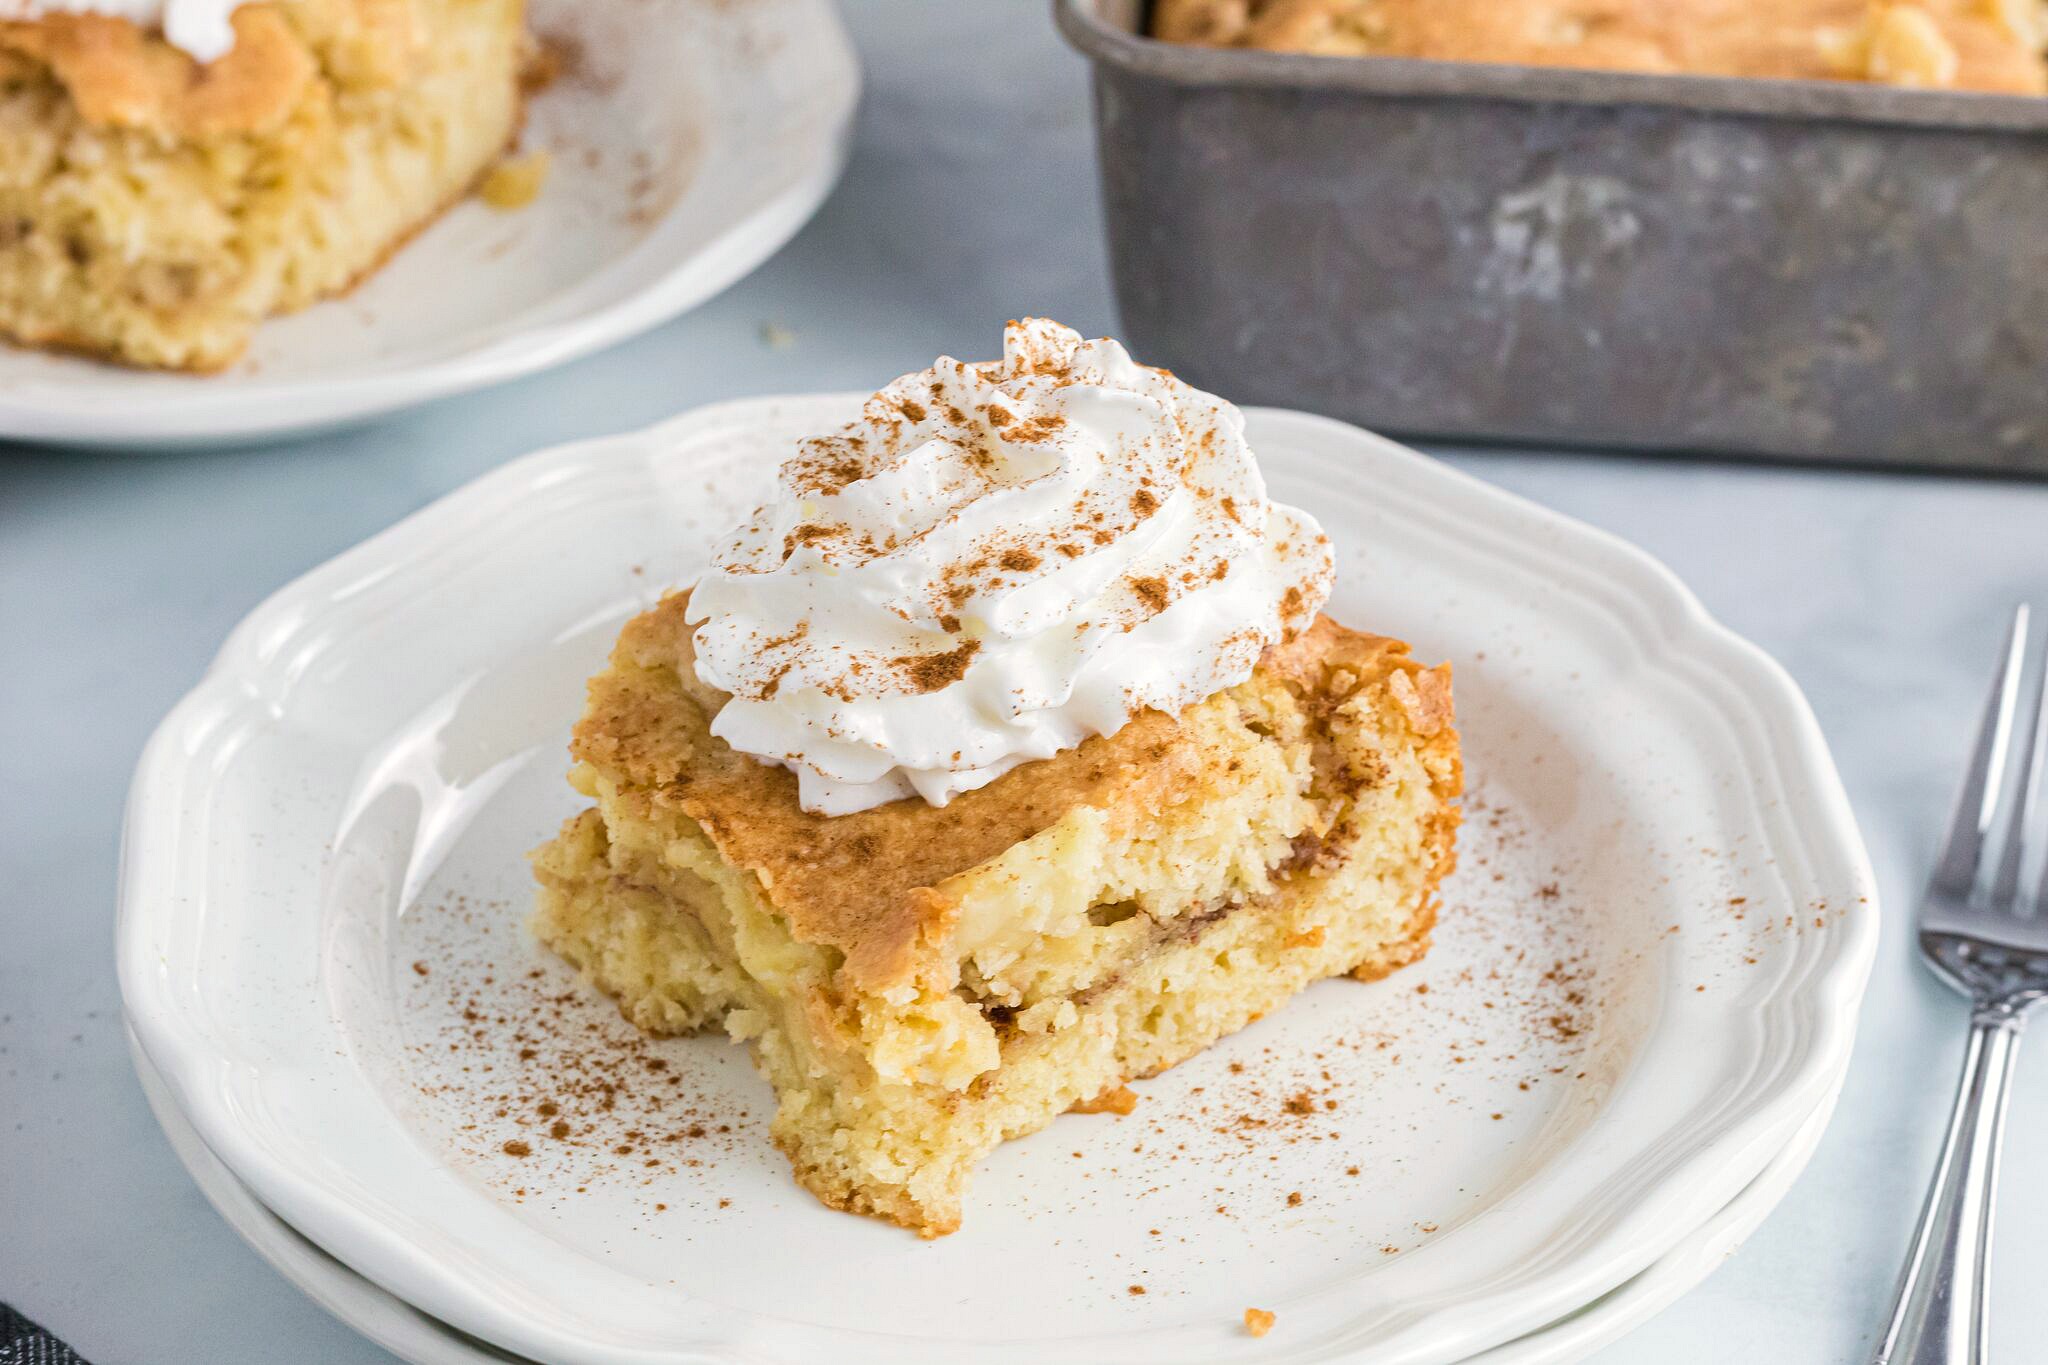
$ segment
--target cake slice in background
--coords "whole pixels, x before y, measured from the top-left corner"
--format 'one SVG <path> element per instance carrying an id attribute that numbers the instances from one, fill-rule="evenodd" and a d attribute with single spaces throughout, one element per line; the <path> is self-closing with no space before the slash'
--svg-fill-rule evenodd
<path id="1" fill-rule="evenodd" d="M 135 365 L 211 372 L 238 358 L 259 321 L 347 290 L 464 193 L 507 147 L 519 128 L 526 43 L 521 0 L 284 0 L 234 6 L 227 0 L 141 0 L 106 0 L 106 12 L 44 12 L 34 0 L 13 0 L 0 24 L 0 332 L 20 343 L 71 350 Z M 215 25 L 185 32 L 202 9 Z"/>

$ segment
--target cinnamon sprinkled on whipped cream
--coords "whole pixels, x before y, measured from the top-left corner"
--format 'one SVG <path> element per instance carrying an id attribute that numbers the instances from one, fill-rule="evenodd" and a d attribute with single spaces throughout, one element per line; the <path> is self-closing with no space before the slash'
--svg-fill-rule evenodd
<path id="1" fill-rule="evenodd" d="M 777 493 L 719 548 L 691 595 L 698 677 L 731 695 L 711 729 L 737 750 L 795 771 L 804 809 L 835 816 L 915 795 L 937 806 L 1018 766 L 1117 730 L 1144 708 L 1176 712 L 1248 677 L 1264 648 L 1307 625 L 1329 595 L 1333 572 L 1328 542 L 1307 514 L 1269 502 L 1236 408 L 1157 369 L 1136 365 L 1120 345 L 1039 318 L 1009 324 L 1001 361 L 971 364 L 945 358 L 882 389 L 840 433 L 806 440 L 780 471 Z"/>

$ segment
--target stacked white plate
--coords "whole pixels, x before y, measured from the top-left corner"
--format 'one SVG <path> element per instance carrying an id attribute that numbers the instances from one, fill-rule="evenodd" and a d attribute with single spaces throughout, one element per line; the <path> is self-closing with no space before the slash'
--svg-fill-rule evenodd
<path id="1" fill-rule="evenodd" d="M 1373 985 L 1334 981 L 1140 1089 L 1132 1115 L 1069 1116 L 985 1163 L 961 1232 L 935 1243 L 825 1210 L 796 1188 L 764 1136 L 769 1097 L 740 1052 L 710 1038 L 645 1042 L 527 940 L 524 852 L 578 805 L 561 780 L 567 729 L 619 623 L 702 566 L 712 537 L 754 502 L 794 438 L 849 417 L 859 398 L 834 395 L 721 405 L 647 432 L 540 453 L 496 471 L 285 589 L 254 613 L 148 746 L 130 800 L 119 941 L 121 979 L 145 1085 L 195 1178 L 251 1244 L 338 1315 L 411 1361 L 769 1362 L 914 1360 L 1528 1362 L 1573 1359 L 1641 1320 L 1703 1277 L 1773 1206 L 1816 1144 L 1842 1078 L 1877 931 L 1871 872 L 1822 739 L 1797 689 L 1773 662 L 1711 621 L 1673 576 L 1632 548 L 1353 428 L 1295 413 L 1252 411 L 1249 431 L 1277 497 L 1315 510 L 1339 551 L 1335 616 L 1453 662 L 1472 795 L 1434 952 L 1420 965 Z M 1246 1307 L 1278 1314 L 1263 1339 L 1245 1334 Z"/>

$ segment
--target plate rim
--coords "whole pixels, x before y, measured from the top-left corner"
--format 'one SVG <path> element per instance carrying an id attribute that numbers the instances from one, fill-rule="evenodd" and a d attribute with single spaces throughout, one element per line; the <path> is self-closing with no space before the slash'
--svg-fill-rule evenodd
<path id="1" fill-rule="evenodd" d="M 864 394 L 829 394 L 745 399 L 696 409 L 645 430 L 553 447 L 503 465 L 295 581 L 266 600 L 231 634 L 204 680 L 166 719 L 146 746 L 131 793 L 124 832 L 117 940 L 122 991 L 143 1046 L 212 1148 L 270 1205 L 334 1252 L 334 1241 L 352 1241 L 357 1255 L 345 1257 L 369 1278 L 463 1328 L 537 1355 L 530 1342 L 550 1340 L 547 1324 L 529 1318 L 514 1339 L 483 1296 L 434 1279 L 441 1270 L 403 1244 L 402 1235 L 321 1190 L 318 1178 L 281 1165 L 206 1099 L 218 1060 L 150 991 L 147 937 L 136 929 L 148 908 L 143 850 L 162 844 L 153 793 L 175 773 L 180 734 L 224 693 L 261 694 L 247 678 L 304 615 L 300 602 L 327 600 L 332 586 L 430 549 L 478 518 L 465 513 L 540 483 L 557 483 L 621 446 L 654 446 L 695 428 L 715 428 L 796 403 L 855 405 Z M 1459 519 L 1491 519 L 1502 534 L 1562 536 L 1597 557 L 1613 588 L 1659 624 L 1654 638 L 1666 649 L 1720 658 L 1716 672 L 1754 712 L 1750 719 L 1771 735 L 1789 731 L 1793 751 L 1780 756 L 1805 778 L 1795 793 L 1807 806 L 1807 840 L 1829 844 L 1859 902 L 1844 921 L 1828 965 L 1800 975 L 1798 989 L 1821 1002 L 1803 1057 L 1776 1093 L 1770 1124 L 1758 1117 L 1716 1152 L 1719 1175 L 1660 1246 L 1611 1234 L 1602 1260 L 1583 1252 L 1549 1275 L 1552 1291 L 1515 1309 L 1493 1304 L 1493 1341 L 1508 1341 L 1627 1279 L 1713 1213 L 1763 1166 L 1845 1063 L 1854 1037 L 1857 1007 L 1875 955 L 1878 923 L 1876 880 L 1818 723 L 1790 676 L 1760 649 L 1721 626 L 1669 569 L 1619 538 L 1540 506 L 1346 423 L 1285 410 L 1251 409 L 1248 416 L 1270 428 L 1292 425 L 1379 452 L 1404 479 L 1456 501 Z M 651 1353 L 621 1349 L 607 1359 L 725 1359 L 681 1350 Z M 1708 1153 L 1695 1153 L 1683 1168 L 1696 1174 Z M 1319 1342 L 1347 1354 L 1357 1343 Z M 1464 1353 L 1492 1343 L 1473 1339 Z M 1678 1184 L 1673 1172 L 1657 1188 Z"/>
<path id="2" fill-rule="evenodd" d="M 239 442 L 305 436 L 364 423 L 408 408 L 484 389 L 573 362 L 653 329 L 711 299 L 768 262 L 814 217 L 845 172 L 864 83 L 858 53 L 837 6 L 829 0 L 783 0 L 802 11 L 797 15 L 826 59 L 831 78 L 805 87 L 818 104 L 816 136 L 799 170 L 710 237 L 677 254 L 662 232 L 677 222 L 675 207 L 623 255 L 535 304 L 479 343 L 410 363 L 349 374 L 217 384 L 212 375 L 181 376 L 188 383 L 139 403 L 119 401 L 129 382 L 163 377 L 90 358 L 55 357 L 66 364 L 98 366 L 99 381 L 80 385 L 0 384 L 0 439 L 85 448 L 170 448 L 212 441 Z M 611 277 L 645 279 L 638 287 L 566 318 L 548 316 L 550 307 Z M 0 343 L 8 351 L 39 360 L 44 353 Z"/>
<path id="3" fill-rule="evenodd" d="M 488 1345 L 475 1346 L 460 1333 L 375 1284 L 301 1234 L 267 1206 L 210 1151 L 155 1070 L 130 1027 L 127 1032 L 130 1058 L 146 1103 L 181 1166 L 222 1221 L 284 1279 L 348 1328 L 413 1365 L 467 1365 L 516 1360 Z M 1655 1262 L 1605 1296 L 1536 1331 L 1493 1348 L 1458 1365 L 1562 1365 L 1615 1342 L 1697 1288 L 1762 1226 L 1811 1162 L 1834 1115 L 1844 1075 L 1785 1148 L 1726 1207 Z M 370 1324 L 372 1313 L 391 1313 L 391 1321 Z"/>

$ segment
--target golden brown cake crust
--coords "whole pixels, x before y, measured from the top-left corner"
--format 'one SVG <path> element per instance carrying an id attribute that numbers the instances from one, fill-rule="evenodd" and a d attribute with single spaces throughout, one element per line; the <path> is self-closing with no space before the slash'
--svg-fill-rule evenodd
<path id="1" fill-rule="evenodd" d="M 67 89 L 85 122 L 98 126 L 148 129 L 176 138 L 202 137 L 229 131 L 266 131 L 283 123 L 317 69 L 310 54 L 273 6 L 250 6 L 235 14 L 236 45 L 217 61 L 204 65 L 126 20 L 89 13 L 56 14 L 31 22 L 0 23 L 0 48 L 44 64 Z"/>
<path id="2" fill-rule="evenodd" d="M 97 127 L 134 128 L 181 140 L 240 133 L 265 133 L 282 125 L 322 72 L 344 84 L 389 84 L 402 78 L 419 35 L 411 0 L 290 0 L 289 4 L 245 4 L 232 15 L 236 43 L 216 61 L 202 64 L 155 33 L 126 19 L 87 12 L 50 14 L 31 21 L 0 22 L 0 51 L 42 65 L 64 86 L 85 122 Z"/>
<path id="3" fill-rule="evenodd" d="M 1091 806 L 1142 820 L 1199 792 L 1208 756 L 1174 717 L 1148 710 L 1112 736 L 1094 738 L 1051 759 L 1024 765 L 987 787 L 963 794 L 941 809 L 909 799 L 851 815 L 824 818 L 801 810 L 794 774 L 736 753 L 707 728 L 725 696 L 694 676 L 686 595 L 679 592 L 627 625 L 609 667 L 590 682 L 588 709 L 574 731 L 572 754 L 635 787 L 638 799 L 675 809 L 700 825 L 728 863 L 753 873 L 798 940 L 832 947 L 843 953 L 849 985 L 882 990 L 935 965 L 956 911 L 936 887 L 1045 829 L 1077 807 Z M 1449 669 L 1422 669 L 1399 642 L 1350 631 L 1323 617 L 1293 640 L 1268 651 L 1260 670 L 1300 694 L 1318 698 L 1331 671 L 1347 669 L 1359 685 L 1387 680 L 1416 732 L 1454 747 Z"/>
<path id="4" fill-rule="evenodd" d="M 1295 51 L 1763 78 L 1872 80 L 2024 94 L 2048 91 L 2039 18 L 2028 0 L 1156 0 L 1152 32 L 1169 41 Z"/>

